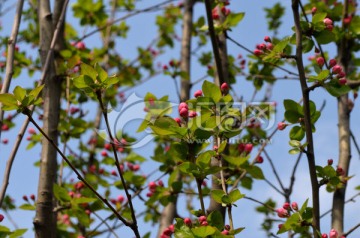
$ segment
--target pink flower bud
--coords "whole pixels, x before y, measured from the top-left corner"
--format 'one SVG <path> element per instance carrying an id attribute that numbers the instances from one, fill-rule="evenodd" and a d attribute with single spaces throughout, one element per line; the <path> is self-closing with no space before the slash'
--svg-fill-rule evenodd
<path id="1" fill-rule="evenodd" d="M 203 93 L 202 94 L 202 90 L 198 90 L 194 93 L 194 97 L 197 97 L 195 98 L 200 97 L 201 97 Z"/>
<path id="2" fill-rule="evenodd" d="M 342 79 L 338 79 L 340 80 L 338 81 L 340 85 L 345 85 L 347 83 L 347 79 L 345 78 L 340 78 Z"/>
<path id="3" fill-rule="evenodd" d="M 333 163 L 333 159 L 328 159 L 327 163 L 329 163 L 327 164 L 331 166 Z"/>
<path id="4" fill-rule="evenodd" d="M 181 117 L 186 118 L 188 117 L 188 109 L 186 108 L 182 108 L 179 113 Z"/>
<path id="5" fill-rule="evenodd" d="M 188 107 L 187 103 L 183 102 L 181 102 L 178 107 L 179 113 L 181 109 L 184 108 L 188 109 Z"/>
<path id="6" fill-rule="evenodd" d="M 274 46 L 273 45 L 272 43 L 268 43 L 266 46 L 266 49 L 270 51 L 272 50 Z"/>
<path id="7" fill-rule="evenodd" d="M 328 235 L 324 233 L 323 233 L 321 237 L 324 238 L 328 238 Z"/>
<path id="8" fill-rule="evenodd" d="M 263 54 L 264 52 L 258 49 L 255 49 L 253 53 L 257 56 L 259 56 Z"/>
<path id="9" fill-rule="evenodd" d="M 216 20 L 220 18 L 218 11 L 218 8 L 216 7 L 212 9 L 212 17 L 215 21 Z"/>
<path id="10" fill-rule="evenodd" d="M 292 202 L 291 206 L 294 211 L 297 211 L 298 209 L 298 204 L 296 202 Z"/>
<path id="11" fill-rule="evenodd" d="M 220 88 L 223 93 L 227 93 L 229 89 L 229 88 L 228 84 L 224 82 L 221 86 Z"/>
<path id="12" fill-rule="evenodd" d="M 278 216 L 281 218 L 285 218 L 289 216 L 289 214 L 287 210 L 283 208 L 279 208 L 274 211 L 276 211 Z"/>
<path id="13" fill-rule="evenodd" d="M 289 210 L 290 206 L 291 205 L 287 202 L 286 201 L 283 205 L 283 207 L 284 209 Z"/>
<path id="14" fill-rule="evenodd" d="M 329 18 L 325 18 L 323 21 L 326 26 L 332 25 L 333 23 L 333 21 Z"/>
<path id="15" fill-rule="evenodd" d="M 264 39 L 265 42 L 271 42 L 271 38 L 269 36 L 265 36 Z"/>
<path id="16" fill-rule="evenodd" d="M 189 112 L 188 116 L 190 117 L 188 118 L 193 118 L 197 116 L 197 113 L 195 111 L 191 111 L 192 112 Z"/>
<path id="17" fill-rule="evenodd" d="M 192 222 L 190 218 L 184 218 L 184 222 L 187 226 L 191 226 Z"/>
<path id="18" fill-rule="evenodd" d="M 337 76 L 338 79 L 343 78 L 346 76 L 345 72 L 341 71 L 343 72 L 339 72 L 341 73 L 337 74 L 336 78 Z"/>
<path id="19" fill-rule="evenodd" d="M 245 145 L 244 150 L 245 152 L 250 153 L 251 152 L 253 148 L 253 144 L 249 143 Z"/>
<path id="20" fill-rule="evenodd" d="M 174 118 L 174 119 L 178 124 L 180 127 L 181 123 L 181 119 L 179 118 Z"/>
<path id="21" fill-rule="evenodd" d="M 317 12 L 317 8 L 315 7 L 313 7 L 312 10 L 311 10 L 313 15 Z"/>
<path id="22" fill-rule="evenodd" d="M 277 126 L 278 130 L 284 130 L 287 126 L 287 124 L 283 122 L 279 122 Z"/>
<path id="23" fill-rule="evenodd" d="M 335 229 L 331 229 L 330 233 L 329 234 L 329 238 L 338 238 L 338 233 Z"/>
<path id="24" fill-rule="evenodd" d="M 258 156 L 256 159 L 256 163 L 260 163 L 259 164 L 263 163 L 264 160 L 262 156 Z"/>
<path id="25" fill-rule="evenodd" d="M 203 223 L 204 221 L 208 221 L 207 220 L 206 216 L 200 216 L 198 220 L 199 220 L 200 223 Z"/>
<path id="26" fill-rule="evenodd" d="M 331 59 L 329 62 L 329 66 L 330 68 L 334 67 L 337 63 L 336 59 Z"/>
<path id="27" fill-rule="evenodd" d="M 318 57 L 316 60 L 317 63 L 320 68 L 322 68 L 325 62 L 324 58 L 322 57 Z"/>
<path id="28" fill-rule="evenodd" d="M 335 65 L 332 69 L 332 73 L 335 74 L 340 74 L 338 73 L 342 72 L 342 67 L 339 65 Z"/>

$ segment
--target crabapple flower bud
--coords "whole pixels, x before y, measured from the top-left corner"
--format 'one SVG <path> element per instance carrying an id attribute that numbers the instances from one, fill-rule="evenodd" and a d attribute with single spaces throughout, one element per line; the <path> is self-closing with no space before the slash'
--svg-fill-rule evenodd
<path id="1" fill-rule="evenodd" d="M 287 210 L 282 207 L 283 208 L 279 208 L 274 211 L 276 211 L 278 216 L 281 218 L 285 218 L 289 216 L 289 214 Z"/>
<path id="2" fill-rule="evenodd" d="M 330 233 L 329 234 L 329 238 L 338 238 L 338 233 L 335 229 L 331 229 Z"/>

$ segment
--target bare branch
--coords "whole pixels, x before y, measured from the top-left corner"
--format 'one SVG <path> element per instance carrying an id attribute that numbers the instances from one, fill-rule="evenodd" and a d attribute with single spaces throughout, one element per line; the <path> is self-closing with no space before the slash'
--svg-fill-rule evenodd
<path id="1" fill-rule="evenodd" d="M 17 7 L 15 15 L 14 20 L 12 31 L 9 39 L 8 40 L 8 46 L 6 60 L 6 71 L 1 90 L 1 94 L 6 93 L 10 90 L 9 89 L 14 71 L 13 66 L 14 68 L 14 61 L 15 47 L 17 40 L 22 13 L 23 8 L 24 0 L 19 0 L 17 4 Z M 2 109 L 2 103 L 0 103 L 0 129 L 3 123 L 4 112 Z M 1 138 L 1 129 L 0 131 L 0 140 Z M 1 201 L 0 204 L 1 206 Z"/>

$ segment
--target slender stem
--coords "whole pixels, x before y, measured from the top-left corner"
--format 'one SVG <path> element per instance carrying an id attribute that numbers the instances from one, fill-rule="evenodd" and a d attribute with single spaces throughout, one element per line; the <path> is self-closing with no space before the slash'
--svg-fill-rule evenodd
<path id="1" fill-rule="evenodd" d="M 348 231 L 342 234 L 344 235 L 341 237 L 347 237 L 347 236 L 358 228 L 360 227 L 360 223 L 359 223 L 353 227 Z"/>
<path id="2" fill-rule="evenodd" d="M 350 135 L 352 140 L 353 140 L 354 145 L 359 155 L 360 155 L 360 148 L 352 131 L 350 131 Z"/>
<path id="3" fill-rule="evenodd" d="M 282 190 L 285 191 L 285 188 L 283 184 L 275 167 L 271 158 L 265 149 L 263 151 L 266 157 L 270 163 L 271 166 L 274 174 Z"/>
<path id="4" fill-rule="evenodd" d="M 265 207 L 269 210 L 271 211 L 275 211 L 275 209 L 267 204 L 260 201 L 256 199 L 251 197 L 245 196 L 244 199 L 248 199 L 249 200 L 257 203 L 260 204 Z"/>
<path id="5" fill-rule="evenodd" d="M 77 41 L 78 42 L 83 41 L 84 39 L 89 37 L 95 34 L 100 31 L 104 30 L 105 29 L 109 26 L 113 25 L 116 23 L 121 22 L 125 20 L 130 17 L 137 15 L 141 13 L 148 12 L 158 9 L 162 6 L 175 1 L 176 0 L 168 0 L 144 9 L 137 10 L 124 16 L 108 22 L 103 26 L 96 29 L 86 34 Z"/>
<path id="6" fill-rule="evenodd" d="M 254 53 L 246 47 L 241 44 L 240 43 L 236 41 L 227 34 L 226 36 L 227 38 L 228 39 L 236 45 L 245 50 L 251 54 L 255 55 L 254 54 Z M 273 66 L 291 75 L 297 76 L 299 75 L 295 73 L 282 67 L 283 66 L 279 66 L 274 64 L 263 62 L 266 64 L 268 64 Z"/>
<path id="7" fill-rule="evenodd" d="M 202 187 L 202 180 L 200 179 L 196 179 L 197 186 L 198 190 L 200 203 L 201 205 L 201 209 L 203 214 L 206 214 L 204 202 L 202 190 L 201 185 Z"/>
<path id="8" fill-rule="evenodd" d="M 319 237 L 320 229 L 320 208 L 319 191 L 317 178 L 315 164 L 314 144 L 313 143 L 312 127 L 310 113 L 310 103 L 308 87 L 306 82 L 306 78 L 305 73 L 302 56 L 302 31 L 300 23 L 299 4 L 299 0 L 292 0 L 292 8 L 295 26 L 296 40 L 296 55 L 297 57 L 296 62 L 299 74 L 301 88 L 303 99 L 303 108 L 305 128 L 306 133 L 307 145 L 307 149 L 306 154 L 308 159 L 308 163 L 311 183 L 312 191 L 313 213 L 313 221 L 312 221 L 314 237 L 317 238 Z"/>
<path id="9" fill-rule="evenodd" d="M 59 148 L 52 139 L 48 137 L 48 136 L 36 122 L 32 117 L 29 110 L 28 112 L 24 112 L 28 117 L 30 121 L 49 142 L 56 150 L 58 153 L 62 158 L 68 165 L 77 176 L 79 180 L 83 182 L 94 194 L 108 206 L 117 217 L 120 220 L 127 226 L 131 226 L 133 224 L 124 219 L 110 203 L 97 192 L 82 176 L 75 167 L 68 159 Z"/>
<path id="10" fill-rule="evenodd" d="M 298 156 L 294 166 L 293 169 L 292 174 L 290 180 L 290 184 L 288 192 L 288 194 L 289 196 L 292 192 L 295 181 L 295 174 L 299 163 L 303 154 L 303 152 L 300 152 Z"/>
<path id="11" fill-rule="evenodd" d="M 223 84 L 221 83 L 226 82 L 224 75 L 223 70 L 221 59 L 218 47 L 218 41 L 217 39 L 213 21 L 212 14 L 212 0 L 205 0 L 206 13 L 207 17 L 208 24 L 210 37 L 216 65 L 217 73 L 219 81 L 219 84 Z"/>
<path id="12" fill-rule="evenodd" d="M 350 202 L 355 202 L 355 198 L 359 196 L 360 196 L 360 192 L 356 194 L 347 200 L 346 199 L 345 204 L 349 203 Z M 322 218 L 328 214 L 331 213 L 332 210 L 330 208 L 329 210 L 322 214 L 321 214 L 320 218 Z"/>
<path id="13" fill-rule="evenodd" d="M 123 171 L 120 169 L 120 165 L 118 156 L 115 144 L 115 141 L 111 131 L 110 126 L 108 119 L 107 111 L 103 103 L 101 93 L 100 91 L 97 91 L 96 94 L 102 110 L 107 130 L 111 143 L 114 154 L 115 160 L 115 164 L 119 174 L 126 196 L 128 200 L 132 218 L 132 224 L 130 224 L 131 229 L 133 230 L 136 236 L 136 237 L 140 238 L 135 211 L 132 201 L 132 198 L 127 187 L 127 185 L 123 175 Z"/>
<path id="14" fill-rule="evenodd" d="M 16 43 L 21 20 L 23 6 L 24 0 L 19 0 L 17 4 L 17 7 L 15 16 L 12 30 L 10 38 L 8 40 L 8 46 L 6 60 L 6 64 L 5 75 L 4 79 L 2 83 L 1 93 L 7 93 L 9 90 L 10 85 L 11 81 L 14 71 L 13 66 L 14 68 L 14 63 L 15 47 Z M 4 112 L 2 109 L 2 105 L 0 102 L 0 129 L 3 123 Z M 0 140 L 1 138 L 1 129 L 0 131 Z"/>

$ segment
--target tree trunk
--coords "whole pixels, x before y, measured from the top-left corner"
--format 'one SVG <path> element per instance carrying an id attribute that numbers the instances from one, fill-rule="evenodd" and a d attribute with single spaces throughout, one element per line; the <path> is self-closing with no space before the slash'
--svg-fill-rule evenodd
<path id="1" fill-rule="evenodd" d="M 56 181 L 57 169 L 57 153 L 54 147 L 43 137 L 42 144 L 40 170 L 37 200 L 36 203 L 36 215 L 34 220 L 34 224 L 36 237 L 43 238 L 49 238 L 56 237 L 56 214 L 53 210 L 55 203 L 53 192 L 53 185 Z M 44 102 L 43 109 L 43 130 L 56 144 L 58 139 L 58 133 L 57 129 L 59 120 L 60 101 L 61 91 L 61 80 L 56 77 L 55 60 L 53 54 L 50 59 L 50 63 L 48 69 L 42 69 L 46 70 L 45 85 L 43 92 L 43 98 Z M 53 18 L 51 12 L 49 0 L 38 0 L 38 15 L 40 30 L 40 54 L 42 65 L 45 65 L 45 61 L 50 47 L 53 35 L 54 29 L 53 25 Z M 61 11 L 62 7 L 63 1 L 56 1 L 56 9 Z M 63 34 L 57 42 L 57 47 L 60 48 L 63 41 Z M 57 18 L 58 18 L 61 14 L 57 14 Z M 54 19 L 56 24 L 58 19 Z"/>
<path id="2" fill-rule="evenodd" d="M 348 105 L 349 95 L 345 93 L 345 95 L 338 97 L 338 122 L 339 144 L 339 156 L 338 167 L 342 168 L 345 173 L 344 176 L 348 176 L 349 166 L 350 166 L 351 152 L 350 138 L 351 134 L 350 129 L 350 110 Z M 333 198 L 332 213 L 332 220 L 331 222 L 332 228 L 336 229 L 341 235 L 344 230 L 344 212 L 345 202 L 346 188 L 347 184 L 345 182 L 342 187 L 334 192 Z M 344 35 L 338 46 L 338 57 L 345 73 L 349 75 L 349 64 L 351 60 L 351 43 Z M 344 5 L 343 18 L 348 15 L 348 1 L 344 0 Z M 346 34 L 347 30 L 343 24 L 343 29 Z"/>
<path id="3" fill-rule="evenodd" d="M 181 71 L 187 73 L 181 79 L 181 83 L 180 100 L 183 102 L 190 98 L 190 90 L 191 86 L 190 77 L 191 50 L 191 45 L 193 22 L 193 7 L 195 3 L 195 0 L 185 0 L 184 3 L 183 24 L 182 29 L 181 54 L 180 63 L 180 67 Z M 160 237 L 162 233 L 168 226 L 172 224 L 177 214 L 177 199 L 174 201 L 169 203 L 163 210 L 161 216 L 160 224 L 157 237 Z M 179 173 L 176 179 L 177 181 L 181 181 L 181 174 Z"/>

